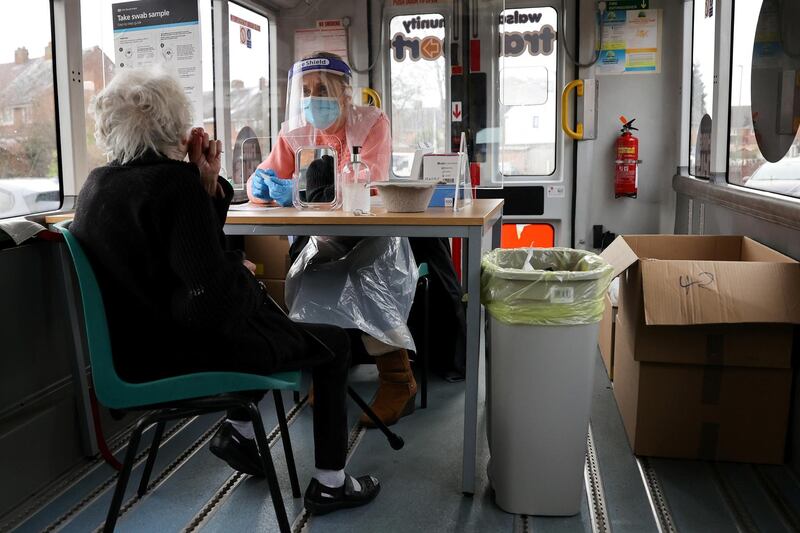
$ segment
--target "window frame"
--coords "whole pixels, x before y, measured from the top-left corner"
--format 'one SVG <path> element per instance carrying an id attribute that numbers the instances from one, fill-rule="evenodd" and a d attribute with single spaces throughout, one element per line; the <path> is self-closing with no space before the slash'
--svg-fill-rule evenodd
<path id="1" fill-rule="evenodd" d="M 689 47 L 689 52 L 687 68 L 688 72 L 688 112 L 687 116 L 688 128 L 688 133 L 685 142 L 685 146 L 687 150 L 686 157 L 681 159 L 685 163 L 686 173 L 691 177 L 704 180 L 709 180 L 711 176 L 699 176 L 695 175 L 691 160 L 692 148 L 691 143 L 692 113 L 694 89 L 694 78 L 693 74 L 695 45 L 694 41 L 695 23 L 695 5 L 699 2 L 704 2 L 704 0 L 693 0 L 684 4 L 684 6 L 688 6 L 688 33 L 691 43 Z M 715 62 L 712 67 L 714 80 L 716 80 L 716 53 L 715 55 Z M 717 34 L 715 28 L 715 50 L 717 50 Z M 712 97 L 716 85 L 715 81 L 711 88 L 712 92 Z M 716 110 L 712 104 L 712 111 L 716 114 Z M 718 18 L 716 12 L 715 17 L 715 25 Z M 695 154 L 695 161 L 696 163 L 697 154 Z"/>
<path id="2" fill-rule="evenodd" d="M 53 65 L 59 180 L 62 210 L 72 209 L 76 198 L 88 174 L 88 158 L 85 139 L 87 132 L 84 114 L 85 110 L 82 74 L 83 68 L 83 49 L 81 25 L 81 0 L 49 0 L 51 12 L 51 26 Z M 271 110 L 278 110 L 276 44 L 276 14 L 271 10 L 250 0 L 203 0 L 208 2 L 211 8 L 211 25 L 213 113 L 217 139 L 229 145 L 230 113 L 229 72 L 227 66 L 229 13 L 227 7 L 229 2 L 250 10 L 266 18 L 269 23 L 269 37 L 270 79 L 269 86 Z M 275 138 L 279 125 L 278 112 L 270 112 L 270 136 Z"/>
<path id="3" fill-rule="evenodd" d="M 731 136 L 730 123 L 732 112 L 732 88 L 733 78 L 732 74 L 733 68 L 733 51 L 735 32 L 735 21 L 736 5 L 739 0 L 733 0 L 727 7 L 728 22 L 722 29 L 722 39 L 727 38 L 727 55 L 723 56 L 722 68 L 720 74 L 720 80 L 725 74 L 726 84 L 726 95 L 728 102 L 726 115 L 727 119 L 726 130 L 719 141 L 724 143 L 724 174 L 719 182 L 747 193 L 764 197 L 781 199 L 796 204 L 800 207 L 800 197 L 782 193 L 763 190 L 730 182 L 730 154 Z M 795 134 L 796 139 L 800 133 L 800 129 Z M 800 174 L 797 179 L 800 180 Z"/>
<path id="4" fill-rule="evenodd" d="M 268 89 L 270 96 L 270 137 L 274 138 L 278 129 L 277 120 L 278 111 L 276 91 L 273 90 L 277 75 L 276 56 L 276 13 L 249 0 L 212 0 L 212 47 L 214 98 L 214 111 L 216 138 L 221 141 L 224 147 L 233 147 L 235 140 L 230 138 L 230 133 L 232 121 L 230 103 L 230 66 L 228 60 L 230 55 L 229 38 L 230 13 L 228 7 L 232 3 L 266 18 L 268 22 L 269 64 L 269 77 Z M 236 188 L 238 184 L 232 175 L 233 163 L 233 150 L 225 148 L 222 157 L 222 167 L 238 192 L 242 190 Z"/>
<path id="5" fill-rule="evenodd" d="M 494 146 L 487 161 L 490 174 L 500 176 L 492 185 L 497 187 L 512 186 L 537 186 L 549 184 L 562 184 L 566 186 L 573 180 L 571 176 L 573 163 L 572 159 L 576 153 L 577 146 L 570 148 L 567 143 L 574 143 L 561 133 L 561 96 L 560 91 L 573 76 L 569 69 L 566 54 L 561 51 L 561 42 L 557 39 L 558 56 L 555 83 L 557 88 L 555 100 L 556 106 L 556 142 L 555 163 L 553 171 L 550 175 L 505 175 L 500 172 L 499 142 Z M 558 0 L 504 0 L 503 9 L 531 9 L 550 7 L 556 11 L 558 24 L 557 33 L 560 39 L 562 25 L 572 27 L 562 2 Z M 489 123 L 492 127 L 500 128 L 499 88 L 500 80 L 499 73 L 500 47 L 498 38 L 498 48 L 492 56 L 492 73 L 494 81 L 489 96 L 494 103 L 490 108 Z M 566 37 L 574 37 L 568 29 Z"/>
<path id="6" fill-rule="evenodd" d="M 737 1 L 729 2 L 715 0 L 716 19 L 715 30 L 714 102 L 713 107 L 714 115 L 711 144 L 711 170 L 709 179 L 694 176 L 689 167 L 691 104 L 691 79 L 693 39 L 685 39 L 683 79 L 683 88 L 689 87 L 689 91 L 684 91 L 682 109 L 679 174 L 712 186 L 728 187 L 738 192 L 735 198 L 755 197 L 782 201 L 800 207 L 800 198 L 744 186 L 730 181 L 731 132 L 730 128 L 732 112 L 733 52 L 735 33 L 735 13 Z M 684 4 L 684 32 L 690 31 L 693 36 L 694 20 L 694 3 L 702 0 L 694 0 Z"/>
<path id="7" fill-rule="evenodd" d="M 419 4 L 411 6 L 399 6 L 385 9 L 384 16 L 382 21 L 384 45 L 383 53 L 385 60 L 382 71 L 382 87 L 385 98 L 385 103 L 383 109 L 392 124 L 392 107 L 391 74 L 392 48 L 390 44 L 391 40 L 391 22 L 395 17 L 417 15 L 441 15 L 445 21 L 444 57 L 445 61 L 445 108 L 452 100 L 451 84 L 452 66 L 451 49 L 454 19 L 452 9 L 438 4 Z M 445 146 L 447 146 L 452 134 L 452 122 L 449 109 L 445 109 Z M 394 173 L 390 161 L 389 175 L 391 179 L 408 179 L 408 176 L 399 176 Z M 392 149 L 392 160 L 394 156 L 394 143 Z"/>
<path id="8" fill-rule="evenodd" d="M 555 48 L 556 58 L 556 72 L 553 82 L 556 89 L 554 98 L 555 106 L 554 126 L 555 140 L 554 166 L 552 172 L 548 174 L 503 174 L 501 167 L 501 147 L 505 143 L 497 143 L 492 149 L 490 172 L 496 172 L 500 178 L 499 183 L 531 184 L 554 183 L 563 183 L 564 179 L 561 170 L 562 157 L 564 152 L 564 137 L 561 133 L 561 104 L 560 91 L 565 85 L 566 54 L 561 50 L 560 29 L 566 21 L 561 22 L 565 14 L 560 2 L 549 0 L 541 1 L 531 0 L 523 1 L 505 0 L 502 11 L 513 9 L 534 9 L 549 8 L 555 10 L 556 20 L 556 32 L 557 36 Z M 492 88 L 491 96 L 493 103 L 491 110 L 492 124 L 499 129 L 502 129 L 500 105 L 500 66 L 502 59 L 500 55 L 502 48 L 498 44 L 498 48 L 492 59 L 492 69 L 496 80 Z"/>
<path id="9" fill-rule="evenodd" d="M 56 166 L 59 200 L 59 206 L 56 210 L 36 211 L 0 218 L 0 220 L 19 217 L 26 217 L 52 211 L 59 210 L 64 206 L 65 190 L 64 168 L 62 144 L 61 113 L 61 92 L 59 88 L 59 69 L 60 65 L 58 54 L 59 46 L 56 38 L 60 37 L 57 31 L 56 19 L 58 10 L 55 4 L 66 0 L 49 0 L 48 5 L 50 16 L 51 69 L 53 86 L 52 94 L 54 113 L 54 126 Z M 30 113 L 30 106 L 24 106 L 22 114 Z M 14 120 L 15 108 L 11 108 L 11 115 L 12 125 Z"/>

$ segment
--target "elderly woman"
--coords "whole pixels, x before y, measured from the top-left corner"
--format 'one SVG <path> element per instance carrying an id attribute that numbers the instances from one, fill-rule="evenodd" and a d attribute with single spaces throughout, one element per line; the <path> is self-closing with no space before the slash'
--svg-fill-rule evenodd
<path id="1" fill-rule="evenodd" d="M 200 371 L 232 371 L 267 374 L 285 370 L 312 368 L 318 403 L 314 416 L 316 472 L 305 494 L 305 507 L 313 514 L 369 503 L 379 492 L 378 480 L 368 475 L 356 479 L 344 473 L 347 443 L 346 382 L 349 357 L 348 335 L 338 327 L 293 323 L 274 306 L 240 254 L 225 251 L 222 227 L 234 191 L 220 176 L 220 144 L 198 128 L 190 131 L 190 104 L 176 79 L 167 70 L 121 70 L 93 103 L 98 144 L 110 155 L 112 162 L 91 172 L 81 192 L 72 229 L 93 264 L 105 301 L 116 370 L 123 379 L 133 383 Z M 241 413 L 231 412 L 211 442 L 211 451 L 239 471 L 258 476 L 263 475 L 252 426 Z"/>

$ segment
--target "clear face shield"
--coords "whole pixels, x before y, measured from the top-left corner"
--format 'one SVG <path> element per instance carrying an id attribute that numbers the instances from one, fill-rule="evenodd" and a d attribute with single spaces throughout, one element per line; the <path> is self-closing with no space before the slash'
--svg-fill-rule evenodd
<path id="1" fill-rule="evenodd" d="M 296 62 L 289 73 L 286 110 L 286 122 L 289 132 L 308 127 L 330 133 L 337 131 L 350 119 L 352 103 L 351 72 L 346 63 L 334 58 L 316 57 Z"/>

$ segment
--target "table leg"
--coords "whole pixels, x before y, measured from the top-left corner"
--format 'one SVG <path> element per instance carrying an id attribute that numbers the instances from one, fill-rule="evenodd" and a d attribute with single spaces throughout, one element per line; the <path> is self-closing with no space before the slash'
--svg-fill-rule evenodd
<path id="1" fill-rule="evenodd" d="M 468 302 L 467 307 L 465 401 L 463 456 L 462 485 L 462 492 L 466 494 L 474 494 L 475 488 L 478 401 L 478 391 L 480 344 L 480 264 L 482 227 L 470 227 L 469 236 L 464 242 L 464 248 L 462 252 L 467 258 L 463 275 L 467 283 Z"/>

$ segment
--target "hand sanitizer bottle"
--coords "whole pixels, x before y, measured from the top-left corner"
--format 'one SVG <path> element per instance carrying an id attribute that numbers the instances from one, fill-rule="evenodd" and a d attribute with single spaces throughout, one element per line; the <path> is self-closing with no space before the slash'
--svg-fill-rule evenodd
<path id="1" fill-rule="evenodd" d="M 360 146 L 352 146 L 351 160 L 344 167 L 342 171 L 343 195 L 343 211 L 361 214 L 366 214 L 370 212 L 370 193 L 371 173 L 369 167 L 361 161 L 360 150 Z"/>

